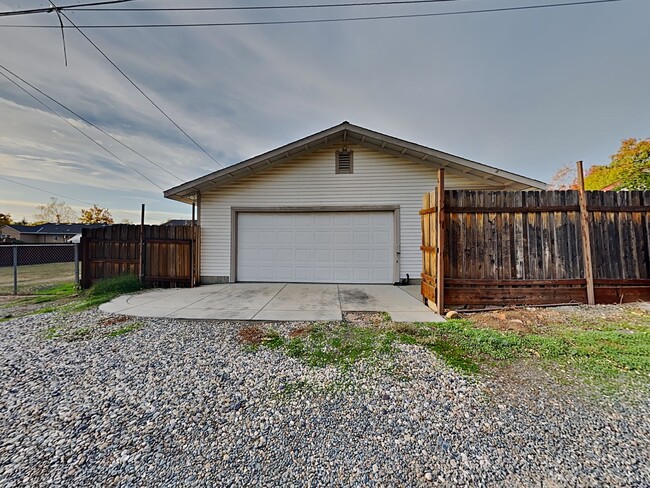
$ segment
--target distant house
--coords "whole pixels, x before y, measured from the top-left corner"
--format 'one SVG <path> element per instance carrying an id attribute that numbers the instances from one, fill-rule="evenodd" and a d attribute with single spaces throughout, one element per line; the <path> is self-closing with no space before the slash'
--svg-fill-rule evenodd
<path id="1" fill-rule="evenodd" d="M 13 224 L 0 227 L 0 239 L 4 239 L 8 240 L 12 239 L 26 243 L 66 243 L 77 234 L 81 234 L 83 228 L 93 228 L 105 226 L 107 224 L 58 224 L 49 223 L 35 226 Z"/>
<path id="2" fill-rule="evenodd" d="M 192 225 L 192 220 L 184 219 L 172 219 L 168 221 L 162 224 L 162 225 L 167 226 L 171 226 L 175 227 L 180 226 L 185 226 Z"/>

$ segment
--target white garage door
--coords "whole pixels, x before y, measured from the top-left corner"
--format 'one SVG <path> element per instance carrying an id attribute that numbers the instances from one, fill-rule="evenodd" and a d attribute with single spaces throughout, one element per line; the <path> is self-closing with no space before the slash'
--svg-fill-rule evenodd
<path id="1" fill-rule="evenodd" d="M 237 281 L 343 283 L 393 283 L 394 237 L 393 212 L 305 212 L 301 213 L 239 213 L 237 225 Z"/>

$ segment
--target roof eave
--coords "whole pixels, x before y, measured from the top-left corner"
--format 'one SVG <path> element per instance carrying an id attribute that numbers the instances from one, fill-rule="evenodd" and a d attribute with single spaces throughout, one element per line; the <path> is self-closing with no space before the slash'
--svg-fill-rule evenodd
<path id="1" fill-rule="evenodd" d="M 191 203 L 195 194 L 230 183 L 260 170 L 330 143 L 341 141 L 371 146 L 369 139 L 382 143 L 381 148 L 388 144 L 402 148 L 402 154 L 408 151 L 417 155 L 423 162 L 428 158 L 444 167 L 449 166 L 470 176 L 481 177 L 488 180 L 495 178 L 504 186 L 512 186 L 518 189 L 547 189 L 546 183 L 494 167 L 447 153 L 381 133 L 345 122 L 286 145 L 169 189 L 164 192 L 164 197 L 186 203 Z"/>

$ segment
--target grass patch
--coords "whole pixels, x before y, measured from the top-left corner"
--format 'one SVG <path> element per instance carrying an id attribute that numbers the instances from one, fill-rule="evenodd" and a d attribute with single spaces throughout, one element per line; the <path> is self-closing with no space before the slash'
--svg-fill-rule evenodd
<path id="1" fill-rule="evenodd" d="M 439 354 L 450 365 L 467 372 L 479 372 L 483 365 L 506 364 L 516 359 L 536 358 L 565 367 L 576 373 L 584 379 L 608 388 L 623 379 L 650 379 L 650 327 L 621 328 L 621 324 L 598 327 L 595 331 L 572 328 L 551 328 L 545 333 L 521 334 L 476 327 L 469 321 L 457 320 L 428 326 L 429 332 L 416 334 L 407 333 L 413 342 L 424 345 Z"/>
<path id="2" fill-rule="evenodd" d="M 100 281 L 86 291 L 79 291 L 73 283 L 62 283 L 55 285 L 44 286 L 34 289 L 33 296 L 18 298 L 8 301 L 1 306 L 8 311 L 0 320 L 6 321 L 28 315 L 40 314 L 54 312 L 75 312 L 92 308 L 109 301 L 118 296 L 135 292 L 142 289 L 136 276 L 130 275 L 125 275 Z"/>
<path id="3" fill-rule="evenodd" d="M 117 337 L 128 334 L 137 330 L 144 325 L 140 322 L 133 322 L 133 323 L 123 326 L 119 328 L 108 333 L 108 337 Z"/>
<path id="4" fill-rule="evenodd" d="M 44 333 L 44 338 L 49 340 L 58 338 L 61 334 L 58 328 L 56 327 L 48 327 Z"/>
<path id="5" fill-rule="evenodd" d="M 44 286 L 50 285 L 54 283 L 66 283 L 74 281 L 74 262 L 66 262 L 64 263 L 55 263 L 19 266 L 18 271 L 19 280 L 18 287 L 19 294 L 34 294 Z M 0 294 L 9 294 L 13 293 L 13 267 L 8 266 L 4 267 L 0 267 Z"/>
<path id="6" fill-rule="evenodd" d="M 91 330 L 87 327 L 83 327 L 74 330 L 70 332 L 69 337 L 70 340 L 82 340 L 88 338 L 91 334 Z"/>
<path id="7" fill-rule="evenodd" d="M 133 293 L 141 290 L 142 288 L 136 276 L 129 274 L 124 275 L 99 281 L 86 291 L 81 293 L 80 300 L 70 304 L 68 308 L 71 312 L 95 307 L 111 300 L 121 295 Z"/>
<path id="8" fill-rule="evenodd" d="M 398 336 L 391 331 L 384 331 L 377 329 L 339 324 L 332 326 L 318 325 L 307 335 L 292 338 L 283 345 L 288 356 L 300 359 L 310 366 L 322 367 L 332 365 L 345 369 L 360 360 L 373 361 L 382 357 L 391 356 L 394 352 L 394 343 Z"/>
<path id="9" fill-rule="evenodd" d="M 360 361 L 375 363 L 393 357 L 398 343 L 417 345 L 427 348 L 442 358 L 449 366 L 468 374 L 475 374 L 496 367 L 506 366 L 517 360 L 523 359 L 537 361 L 542 365 L 552 366 L 552 370 L 566 373 L 567 378 L 578 376 L 582 380 L 608 390 L 626 382 L 639 380 L 650 383 L 650 320 L 647 325 L 611 321 L 607 324 L 598 323 L 593 329 L 567 326 L 548 327 L 531 332 L 512 332 L 477 326 L 468 320 L 451 320 L 443 323 L 419 324 L 385 323 L 381 325 L 356 325 L 344 323 L 314 325 L 290 332 L 286 338 L 274 331 L 251 326 L 240 331 L 240 339 L 255 348 L 263 346 L 282 350 L 288 356 L 299 359 L 310 366 L 319 367 L 330 365 L 345 369 Z"/>
<path id="10" fill-rule="evenodd" d="M 4 305 L 5 308 L 18 306 L 35 305 L 53 302 L 73 297 L 79 293 L 77 287 L 72 283 L 62 283 L 54 285 L 43 286 L 32 291 L 33 296 L 18 298 Z"/>
<path id="11" fill-rule="evenodd" d="M 272 329 L 263 329 L 257 326 L 244 327 L 239 333 L 240 340 L 252 351 L 262 346 L 272 349 L 280 349 L 290 357 L 298 359 L 311 366 L 320 367 L 331 365 L 344 369 L 361 360 L 372 362 L 394 355 L 394 343 L 398 338 L 394 331 L 349 325 L 342 323 L 336 324 L 317 324 L 298 328 L 290 332 L 287 339 Z"/>

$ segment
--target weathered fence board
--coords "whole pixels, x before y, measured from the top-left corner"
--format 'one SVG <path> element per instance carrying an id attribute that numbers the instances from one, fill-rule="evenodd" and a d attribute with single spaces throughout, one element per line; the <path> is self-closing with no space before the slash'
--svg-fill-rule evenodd
<path id="1" fill-rule="evenodd" d="M 199 226 L 144 226 L 119 224 L 95 229 L 84 229 L 81 242 L 82 254 L 82 285 L 85 289 L 98 280 L 128 274 L 138 275 L 147 286 L 161 287 L 194 286 L 198 279 L 196 264 L 197 241 L 199 233 Z"/>
<path id="2" fill-rule="evenodd" d="M 444 258 L 444 303 L 451 306 L 484 305 L 547 304 L 576 302 L 588 303 L 586 269 L 592 271 L 596 303 L 607 303 L 650 299 L 650 191 L 610 192 L 585 192 L 587 230 L 591 246 L 591 260 L 585 259 L 579 195 L 578 191 L 529 191 L 519 192 L 493 191 L 449 190 L 444 192 L 444 246 L 440 250 L 436 244 L 437 223 L 439 216 L 436 192 L 424 196 L 422 212 L 422 248 L 423 256 L 422 295 L 433 304 L 441 298 L 436 285 L 436 257 L 441 254 Z"/>

